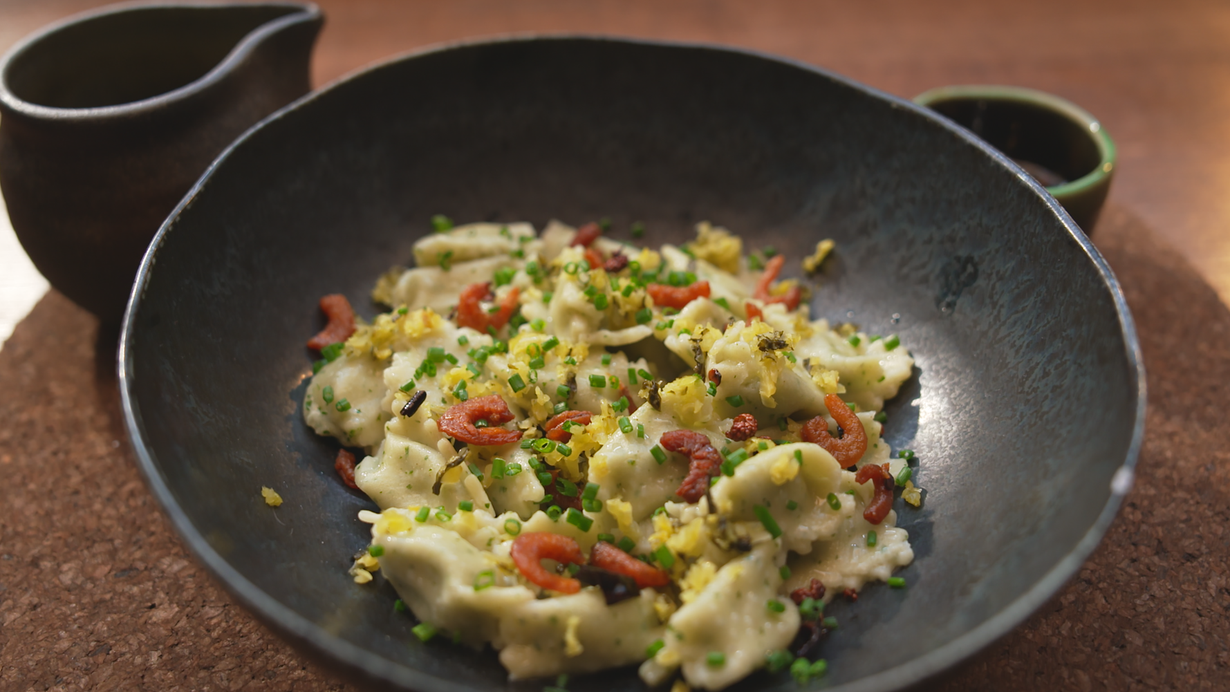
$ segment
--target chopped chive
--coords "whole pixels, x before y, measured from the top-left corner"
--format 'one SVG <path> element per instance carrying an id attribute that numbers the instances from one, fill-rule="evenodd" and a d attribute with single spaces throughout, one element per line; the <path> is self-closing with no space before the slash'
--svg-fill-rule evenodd
<path id="1" fill-rule="evenodd" d="M 556 486 L 562 496 L 563 495 L 570 497 L 576 497 L 578 492 L 578 488 L 576 484 L 565 478 L 561 477 L 556 480 Z"/>
<path id="2" fill-rule="evenodd" d="M 564 402 L 560 402 L 555 405 L 553 409 L 553 413 L 557 415 L 564 412 L 568 410 L 568 405 Z"/>
<path id="3" fill-rule="evenodd" d="M 887 416 L 885 411 L 879 411 L 874 415 L 873 419 L 877 422 L 882 424 L 887 422 Z"/>
<path id="4" fill-rule="evenodd" d="M 870 530 L 867 535 L 866 540 L 866 546 L 870 548 L 871 547 L 876 547 L 877 543 L 877 535 L 875 530 Z"/>
<path id="5" fill-rule="evenodd" d="M 588 379 L 590 386 L 594 388 L 605 388 L 607 384 L 607 380 L 605 376 L 599 375 L 590 375 Z"/>
<path id="6" fill-rule="evenodd" d="M 615 539 L 613 534 L 603 533 L 599 533 L 597 536 L 597 540 L 601 542 L 605 542 L 610 543 L 614 545 Z"/>
<path id="7" fill-rule="evenodd" d="M 782 534 L 782 530 L 771 514 L 767 507 L 760 505 L 754 505 L 753 510 L 757 517 L 765 528 L 773 538 L 779 538 Z"/>
<path id="8" fill-rule="evenodd" d="M 646 648 L 646 657 L 651 659 L 665 646 L 665 642 L 661 639 L 657 639 Z"/>
<path id="9" fill-rule="evenodd" d="M 533 440 L 527 438 L 521 440 L 519 447 L 522 449 L 530 449 L 533 442 Z"/>
<path id="10" fill-rule="evenodd" d="M 559 341 L 557 337 L 551 335 L 547 340 L 543 342 L 541 349 L 545 352 L 549 352 L 559 345 Z"/>
<path id="11" fill-rule="evenodd" d="M 790 667 L 790 672 L 792 676 L 799 685 L 805 685 L 810 677 L 810 662 L 805 658 L 801 657 L 794 660 Z"/>
<path id="12" fill-rule="evenodd" d="M 407 612 L 408 608 L 403 600 L 397 599 L 394 603 L 394 608 L 395 612 L 403 613 Z"/>
<path id="13" fill-rule="evenodd" d="M 856 334 L 849 336 L 847 341 L 850 345 L 854 347 L 858 347 L 861 342 L 861 338 Z"/>
<path id="14" fill-rule="evenodd" d="M 469 363 L 466 367 L 467 371 L 471 372 L 477 379 L 482 373 L 481 369 L 474 363 Z"/>
<path id="15" fill-rule="evenodd" d="M 907 449 L 903 449 L 898 452 L 898 457 L 904 459 L 909 460 L 914 458 L 915 454 L 913 450 Z"/>
<path id="16" fill-rule="evenodd" d="M 373 557 L 379 557 L 383 555 L 385 551 L 384 547 L 379 545 L 370 545 L 368 548 L 368 553 Z"/>
<path id="17" fill-rule="evenodd" d="M 508 463 L 505 468 L 505 476 L 510 478 L 520 474 L 524 468 L 518 463 L 512 462 L 514 463 Z"/>
<path id="18" fill-rule="evenodd" d="M 745 449 L 741 448 L 726 456 L 726 459 L 731 462 L 732 465 L 736 467 L 748 458 L 750 453 Z"/>
<path id="19" fill-rule="evenodd" d="M 572 394 L 571 390 L 568 386 L 564 385 L 558 385 L 556 391 L 558 396 L 562 398 L 567 398 Z"/>
<path id="20" fill-rule="evenodd" d="M 531 369 L 536 370 L 541 369 L 545 367 L 545 360 L 543 356 L 536 356 L 531 359 L 528 364 Z"/>
<path id="21" fill-rule="evenodd" d="M 900 341 L 898 335 L 893 335 L 886 339 L 884 343 L 886 351 L 891 351 L 900 345 Z"/>
<path id="22" fill-rule="evenodd" d="M 550 485 L 552 478 L 550 473 L 545 471 L 540 471 L 536 473 L 536 476 L 544 488 Z"/>
<path id="23" fill-rule="evenodd" d="M 633 432 L 633 426 L 630 420 L 627 416 L 622 416 L 618 418 L 618 424 L 621 431 L 626 434 L 629 434 Z"/>
<path id="24" fill-rule="evenodd" d="M 435 518 L 440 521 L 446 522 L 451 520 L 452 515 L 443 509 L 440 509 L 435 512 Z"/>
<path id="25" fill-rule="evenodd" d="M 553 296 L 553 292 L 549 291 L 544 291 L 542 295 L 542 299 L 544 304 L 549 304 Z"/>
<path id="26" fill-rule="evenodd" d="M 669 570 L 674 564 L 676 560 L 675 556 L 666 545 L 662 545 L 658 549 L 654 551 L 653 555 L 656 561 L 665 569 Z"/>
<path id="27" fill-rule="evenodd" d="M 495 457 L 492 462 L 492 470 L 491 474 L 492 478 L 497 480 L 505 478 L 506 466 L 506 461 L 500 457 Z"/>
<path id="28" fill-rule="evenodd" d="M 744 403 L 743 398 L 739 395 L 733 395 L 735 396 L 726 397 L 726 402 L 732 407 L 736 408 L 741 407 Z"/>
<path id="29" fill-rule="evenodd" d="M 830 507 L 835 510 L 839 510 L 842 508 L 842 504 L 836 494 L 830 492 L 827 497 L 827 501 Z"/>
<path id="30" fill-rule="evenodd" d="M 502 268 L 495 271 L 493 278 L 493 282 L 496 287 L 502 286 L 511 283 L 515 275 L 516 270 L 512 268 Z"/>
<path id="31" fill-rule="evenodd" d="M 838 628 L 838 622 L 836 618 L 832 616 L 830 616 L 823 618 L 822 623 L 825 628 L 830 630 L 834 630 Z"/>
<path id="32" fill-rule="evenodd" d="M 629 367 L 627 370 L 627 375 L 628 383 L 632 385 L 638 384 L 636 372 L 635 368 Z"/>
<path id="33" fill-rule="evenodd" d="M 639 310 L 635 315 L 636 324 L 644 324 L 649 322 L 652 318 L 652 309 L 646 307 Z"/>
<path id="34" fill-rule="evenodd" d="M 797 502 L 793 500 L 789 500 L 786 505 L 787 510 L 792 511 L 797 510 L 798 506 Z"/>
<path id="35" fill-rule="evenodd" d="M 540 319 L 535 319 L 529 323 L 531 327 L 535 332 L 542 332 L 545 328 L 545 324 L 544 320 Z"/>
<path id="36" fill-rule="evenodd" d="M 762 451 L 766 451 L 768 448 L 768 443 L 765 441 L 761 441 L 757 443 L 758 450 Z"/>
<path id="37" fill-rule="evenodd" d="M 515 373 L 506 381 L 514 393 L 518 392 L 525 388 L 526 385 L 522 377 L 518 374 Z"/>
<path id="38" fill-rule="evenodd" d="M 431 225 L 436 232 L 445 232 L 451 230 L 454 226 L 453 221 L 447 216 L 440 214 L 436 214 L 431 217 Z"/>
<path id="39" fill-rule="evenodd" d="M 890 577 L 887 581 L 888 585 L 892 588 L 898 589 L 902 589 L 906 587 L 906 582 L 904 578 L 898 577 Z"/>
<path id="40" fill-rule="evenodd" d="M 716 651 L 712 651 L 707 654 L 706 659 L 707 664 L 712 667 L 722 667 L 725 663 L 725 657 L 724 653 Z"/>
<path id="41" fill-rule="evenodd" d="M 852 411 L 857 411 L 857 404 L 851 402 L 847 402 L 849 403 L 846 403 L 847 408 Z"/>
<path id="42" fill-rule="evenodd" d="M 428 520 L 430 512 L 430 508 L 426 506 L 421 506 L 416 514 L 416 518 L 420 523 L 425 522 Z"/>
<path id="43" fill-rule="evenodd" d="M 709 382 L 707 386 L 707 392 L 709 396 L 716 396 L 717 392 L 716 386 L 713 382 Z"/>
<path id="44" fill-rule="evenodd" d="M 643 236 L 645 232 L 645 227 L 643 223 L 638 221 L 632 223 L 630 231 L 632 236 L 639 238 Z"/>
<path id="45" fill-rule="evenodd" d="M 719 468 L 721 474 L 725 476 L 729 477 L 733 476 L 735 467 L 728 459 L 721 462 Z"/>
<path id="46" fill-rule="evenodd" d="M 611 355 L 608 353 L 606 353 L 601 356 L 601 364 L 604 366 L 609 366 L 611 362 Z"/>
<path id="47" fill-rule="evenodd" d="M 590 481 L 586 485 L 582 493 L 582 499 L 595 500 L 600 489 L 599 485 Z"/>
<path id="48" fill-rule="evenodd" d="M 654 445 L 650 451 L 653 457 L 659 465 L 663 464 L 667 458 L 666 454 L 659 445 Z"/>
<path id="49" fill-rule="evenodd" d="M 467 336 L 463 334 L 457 338 L 457 343 L 462 346 L 467 345 L 469 341 Z"/>
<path id="50" fill-rule="evenodd" d="M 558 521 L 563 512 L 561 508 L 553 505 L 547 509 L 547 516 L 553 521 Z"/>
<path id="51" fill-rule="evenodd" d="M 604 503 L 599 500 L 595 500 L 584 499 L 581 501 L 582 507 L 585 511 L 594 513 L 601 512 L 604 507 Z"/>
<path id="52" fill-rule="evenodd" d="M 797 358 L 793 352 L 785 352 L 785 357 L 792 363 L 797 363 Z"/>
<path id="53" fill-rule="evenodd" d="M 601 293 L 594 297 L 593 303 L 594 307 L 599 310 L 605 310 L 609 305 L 609 301 L 608 297 L 605 293 Z"/>
<path id="54" fill-rule="evenodd" d="M 803 462 L 802 454 L 801 450 L 797 449 L 793 451 L 793 455 L 797 463 L 802 464 Z"/>
<path id="55" fill-rule="evenodd" d="M 725 309 L 729 311 L 731 310 L 729 303 L 725 297 L 719 297 L 714 299 L 713 298 L 713 302 L 719 305 Z"/>
<path id="56" fill-rule="evenodd" d="M 811 663 L 808 669 L 808 674 L 810 678 L 815 678 L 824 676 L 827 671 L 827 663 L 825 659 L 820 659 Z"/>
<path id="57" fill-rule="evenodd" d="M 906 466 L 898 473 L 895 479 L 895 484 L 899 487 L 905 487 L 907 483 L 912 479 L 913 469 L 908 466 Z"/>
<path id="58" fill-rule="evenodd" d="M 782 580 L 784 581 L 790 578 L 791 574 L 791 571 L 788 566 L 783 565 L 779 570 L 779 574 Z"/>
<path id="59" fill-rule="evenodd" d="M 466 500 L 458 503 L 458 508 L 460 511 L 473 512 L 473 501 Z"/>
<path id="60" fill-rule="evenodd" d="M 559 443 L 555 449 L 562 455 L 566 457 L 571 455 L 572 451 L 570 447 L 563 443 Z"/>
<path id="61" fill-rule="evenodd" d="M 645 432 L 643 424 L 637 423 L 637 434 L 638 438 L 645 438 Z"/>
<path id="62" fill-rule="evenodd" d="M 334 399 L 334 392 L 332 386 L 325 386 L 322 390 L 321 394 L 322 398 L 326 404 L 332 403 Z"/>
<path id="63" fill-rule="evenodd" d="M 493 570 L 483 570 L 476 575 L 473 585 L 474 591 L 480 591 L 495 585 L 495 576 Z"/>
<path id="64" fill-rule="evenodd" d="M 473 462 L 466 465 L 471 473 L 473 475 L 480 481 L 484 480 L 484 475 Z"/>
<path id="65" fill-rule="evenodd" d="M 612 404 L 612 409 L 617 412 L 622 412 L 627 410 L 629 406 L 628 400 L 626 396 L 621 396 L 621 398 L 617 401 Z"/>
<path id="66" fill-rule="evenodd" d="M 517 536 L 521 531 L 521 523 L 518 519 L 510 518 L 504 522 L 504 530 L 508 535 Z"/>
<path id="67" fill-rule="evenodd" d="M 627 536 L 623 536 L 616 544 L 622 551 L 629 553 L 635 548 L 635 542 Z"/>
<path id="68" fill-rule="evenodd" d="M 779 600 L 775 599 L 771 599 L 766 602 L 766 607 L 769 612 L 778 613 L 784 612 L 786 608 L 784 604 Z"/>
<path id="69" fill-rule="evenodd" d="M 767 655 L 766 660 L 767 667 L 770 673 L 776 673 L 788 667 L 794 661 L 794 656 L 789 651 L 783 650 L 774 650 Z"/>
<path id="70" fill-rule="evenodd" d="M 337 342 L 327 346 L 321 350 L 321 357 L 328 362 L 332 362 L 338 358 L 342 353 L 344 349 L 344 342 Z"/>
<path id="71" fill-rule="evenodd" d="M 320 359 L 313 362 L 312 370 L 314 375 L 319 373 L 323 366 L 327 364 L 327 361 L 324 359 Z"/>
<path id="72" fill-rule="evenodd" d="M 335 407 L 337 411 L 341 412 L 345 412 L 351 409 L 351 405 L 348 399 L 343 398 L 336 403 Z"/>
<path id="73" fill-rule="evenodd" d="M 818 619 L 823 612 L 824 608 L 824 602 L 807 596 L 799 605 L 800 616 L 804 619 L 810 621 Z"/>
<path id="74" fill-rule="evenodd" d="M 593 520 L 573 508 L 568 508 L 566 522 L 575 526 L 584 532 L 588 532 L 592 526 Z"/>
<path id="75" fill-rule="evenodd" d="M 439 253 L 437 258 L 439 267 L 445 271 L 451 271 L 451 260 L 454 254 L 454 250 L 448 250 L 441 253 Z"/>
<path id="76" fill-rule="evenodd" d="M 437 633 L 436 628 L 430 624 L 425 622 L 422 622 L 412 628 L 412 632 L 420 641 L 425 643 L 432 639 Z"/>
<path id="77" fill-rule="evenodd" d="M 576 359 L 572 356 L 567 356 L 564 360 L 565 364 L 574 366 L 578 365 Z"/>

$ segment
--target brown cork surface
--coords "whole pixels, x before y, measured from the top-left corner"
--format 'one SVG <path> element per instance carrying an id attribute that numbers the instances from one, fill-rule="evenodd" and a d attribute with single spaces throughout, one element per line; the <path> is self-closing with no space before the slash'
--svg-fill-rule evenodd
<path id="1" fill-rule="evenodd" d="M 94 319 L 54 292 L 41 301 L 0 353 L 0 475 L 4 487 L 0 516 L 0 689 L 355 690 L 290 648 L 228 597 L 190 557 L 141 481 L 123 434 L 113 364 L 113 336 L 98 336 Z M 1230 690 L 1230 529 L 1230 428 L 1224 421 L 1230 389 L 1230 312 L 1184 261 L 1127 211 L 1112 205 L 1104 214 L 1095 239 L 1122 282 L 1142 339 L 1149 386 L 1148 428 L 1135 487 L 1105 541 L 1071 584 L 1027 623 L 934 686 L 942 690 Z"/>

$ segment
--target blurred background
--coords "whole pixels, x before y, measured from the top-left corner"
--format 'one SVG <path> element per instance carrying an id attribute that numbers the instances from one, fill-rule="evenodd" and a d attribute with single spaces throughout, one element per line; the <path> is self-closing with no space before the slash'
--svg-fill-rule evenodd
<path id="1" fill-rule="evenodd" d="M 720 43 L 766 51 L 827 68 L 907 99 L 929 88 L 946 84 L 993 83 L 1033 87 L 1066 97 L 1098 116 L 1118 144 L 1120 163 L 1108 203 L 1125 207 L 1180 250 L 1225 301 L 1230 297 L 1230 194 L 1230 5 L 1223 2 L 1168 1 L 1010 2 L 977 0 L 830 2 L 791 0 L 673 0 L 666 2 L 531 0 L 455 0 L 447 3 L 404 0 L 323 0 L 326 24 L 317 46 L 312 73 L 314 85 L 320 86 L 359 68 L 400 53 L 454 40 L 522 32 L 581 32 Z M 6 214 L 0 209 L 0 340 L 47 289 L 13 238 Z M 24 35 L 54 20 L 107 3 L 90 0 L 1 0 L 0 5 L 0 50 L 7 50 Z"/>

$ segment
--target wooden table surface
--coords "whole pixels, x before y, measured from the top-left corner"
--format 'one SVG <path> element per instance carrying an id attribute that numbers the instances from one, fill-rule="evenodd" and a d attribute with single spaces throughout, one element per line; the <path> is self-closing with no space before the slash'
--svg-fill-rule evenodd
<path id="1" fill-rule="evenodd" d="M 1064 96 L 1097 115 L 1118 144 L 1120 162 L 1106 211 L 1094 238 L 1122 280 L 1142 336 L 1150 387 L 1149 428 L 1136 487 L 1106 541 L 1070 586 L 1025 625 L 937 684 L 944 689 L 1230 689 L 1230 530 L 1230 436 L 1223 414 L 1230 384 L 1230 311 L 1230 93 L 1230 4 L 1186 1 L 1028 2 L 890 0 L 885 2 L 722 1 L 602 2 L 462 0 L 432 3 L 391 0 L 331 0 L 320 2 L 328 18 L 312 68 L 317 86 L 379 59 L 435 43 L 514 32 L 581 32 L 723 43 L 767 51 L 828 68 L 905 98 L 946 83 L 1000 83 L 1037 88 Z M 89 316 L 52 291 L 18 328 L 0 356 L 0 418 L 0 468 L 12 493 L 0 513 L 0 689 L 354 689 L 285 646 L 209 580 L 174 536 L 134 470 L 116 407 L 112 343 Z M 0 0 L 0 51 L 45 23 L 101 3 L 88 0 Z"/>

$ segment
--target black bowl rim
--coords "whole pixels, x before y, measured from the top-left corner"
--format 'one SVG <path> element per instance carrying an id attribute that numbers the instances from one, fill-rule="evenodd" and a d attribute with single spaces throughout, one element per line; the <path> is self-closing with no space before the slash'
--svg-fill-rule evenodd
<path id="1" fill-rule="evenodd" d="M 590 41 L 732 53 L 755 59 L 784 64 L 836 82 L 932 121 L 1009 169 L 1024 184 L 1040 196 L 1087 255 L 1113 299 L 1125 345 L 1128 364 L 1138 392 L 1133 433 L 1123 463 L 1115 473 L 1106 505 L 1078 544 L 1028 590 L 978 626 L 934 650 L 870 676 L 832 688 L 833 692 L 887 692 L 901 689 L 934 676 L 978 652 L 1022 623 L 1072 578 L 1104 536 L 1134 481 L 1134 470 L 1143 441 L 1146 406 L 1146 384 L 1141 347 L 1124 294 L 1109 265 L 1060 204 L 1024 170 L 975 135 L 920 105 L 810 64 L 761 51 L 718 44 L 579 33 L 519 33 L 434 44 L 397 55 L 349 73 L 269 115 L 235 140 L 214 160 L 161 226 L 142 260 L 124 317 L 116 362 L 124 421 L 141 471 L 148 486 L 191 551 L 220 582 L 253 613 L 295 643 L 306 646 L 363 675 L 404 688 L 440 692 L 472 689 L 447 679 L 426 676 L 330 634 L 251 583 L 218 554 L 180 508 L 162 476 L 146 441 L 143 422 L 134 396 L 131 345 L 142 300 L 157 251 L 173 228 L 173 224 L 230 154 L 257 132 L 349 81 L 400 62 L 445 52 L 492 44 L 549 41 Z"/>

